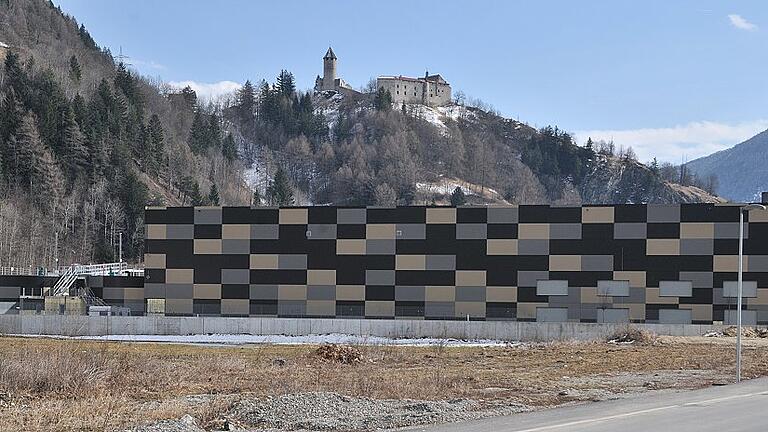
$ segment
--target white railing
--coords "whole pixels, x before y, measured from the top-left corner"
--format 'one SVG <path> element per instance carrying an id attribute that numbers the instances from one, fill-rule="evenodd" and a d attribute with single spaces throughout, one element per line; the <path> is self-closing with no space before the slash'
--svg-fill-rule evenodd
<path id="1" fill-rule="evenodd" d="M 29 266 L 28 267 L 8 266 L 0 266 L 0 275 L 11 275 L 15 276 L 17 275 L 26 276 L 30 276 L 37 275 L 37 268 Z"/>
<path id="2" fill-rule="evenodd" d="M 128 268 L 127 263 L 122 262 L 116 263 L 97 264 L 85 265 L 75 265 L 59 269 L 59 274 L 61 275 L 54 286 L 51 290 L 52 296 L 70 295 L 70 289 L 78 277 L 87 275 L 94 276 L 100 276 L 119 275 Z"/>

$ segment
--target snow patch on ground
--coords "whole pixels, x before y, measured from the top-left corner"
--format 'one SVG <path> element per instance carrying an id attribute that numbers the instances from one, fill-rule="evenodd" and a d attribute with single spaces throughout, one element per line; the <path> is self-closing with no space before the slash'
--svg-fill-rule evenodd
<path id="1" fill-rule="evenodd" d="M 497 201 L 501 203 L 506 203 L 506 201 L 500 193 L 492 188 L 484 187 L 454 178 L 442 177 L 433 182 L 417 182 L 416 185 L 417 190 L 423 193 L 449 195 L 454 191 L 456 187 L 460 187 L 466 195 L 471 195 L 481 197 L 490 200 Z"/>
<path id="2" fill-rule="evenodd" d="M 214 345 L 218 346 L 227 345 L 267 344 L 278 345 L 312 345 L 327 344 L 408 346 L 480 347 L 486 347 L 516 345 L 520 343 L 485 339 L 467 340 L 432 338 L 392 338 L 372 336 L 362 336 L 332 333 L 334 334 L 296 336 L 276 335 L 249 335 L 209 334 L 187 335 L 127 335 L 81 336 L 39 335 L 18 334 L 9 336 L 30 337 L 43 337 L 59 339 L 131 342 L 184 344 L 201 345 Z"/>

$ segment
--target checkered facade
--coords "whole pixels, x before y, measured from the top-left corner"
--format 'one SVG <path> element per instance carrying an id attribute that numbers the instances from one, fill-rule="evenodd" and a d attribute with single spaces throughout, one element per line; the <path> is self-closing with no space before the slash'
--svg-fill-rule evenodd
<path id="1" fill-rule="evenodd" d="M 550 206 L 346 208 L 329 207 L 287 208 L 212 207 L 147 208 L 146 213 L 146 248 L 143 298 L 147 298 L 147 311 L 174 315 L 401 318 L 595 322 L 705 323 L 734 321 L 738 257 L 739 207 L 734 205 L 686 204 L 678 205 L 630 205 L 563 207 Z M 768 211 L 754 211 L 746 216 L 744 271 L 745 323 L 768 324 Z"/>

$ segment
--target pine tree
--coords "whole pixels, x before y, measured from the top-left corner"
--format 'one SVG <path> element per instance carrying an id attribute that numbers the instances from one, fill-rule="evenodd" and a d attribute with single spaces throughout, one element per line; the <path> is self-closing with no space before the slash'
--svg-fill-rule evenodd
<path id="1" fill-rule="evenodd" d="M 44 208 L 50 209 L 54 208 L 63 194 L 63 184 L 61 171 L 53 155 L 50 150 L 44 148 L 37 159 L 33 172 L 31 181 L 33 198 Z"/>
<path id="2" fill-rule="evenodd" d="M 208 196 L 208 201 L 209 205 L 218 206 L 220 202 L 220 199 L 217 186 L 216 187 L 216 183 L 212 182 Z"/>
<path id="3" fill-rule="evenodd" d="M 650 169 L 653 174 L 658 177 L 660 174 L 660 169 L 659 164 L 656 157 L 654 157 L 649 166 Z"/>
<path id="4" fill-rule="evenodd" d="M 595 151 L 593 149 L 594 146 L 593 141 L 591 137 L 588 137 L 588 139 L 586 143 L 585 148 L 591 152 Z"/>
<path id="5" fill-rule="evenodd" d="M 69 65 L 70 65 L 69 74 L 70 79 L 74 82 L 78 82 L 81 80 L 82 74 L 81 68 L 76 56 L 72 55 L 70 58 Z"/>
<path id="6" fill-rule="evenodd" d="M 202 196 L 200 190 L 199 185 L 197 181 L 192 181 L 191 188 L 189 192 L 190 201 L 192 206 L 201 206 L 205 204 Z"/>
<path id="7" fill-rule="evenodd" d="M 393 188 L 386 183 L 382 183 L 375 188 L 374 193 L 374 199 L 377 206 L 384 206 L 389 207 L 397 205 L 397 194 Z"/>
<path id="8" fill-rule="evenodd" d="M 216 149 L 220 148 L 222 139 L 221 138 L 222 133 L 221 130 L 221 126 L 219 117 L 215 112 L 210 115 L 208 121 L 208 125 L 206 133 L 206 147 L 212 147 Z"/>
<path id="9" fill-rule="evenodd" d="M 280 95 L 287 97 L 291 97 L 295 92 L 295 83 L 293 74 L 285 70 L 281 70 L 281 71 L 277 78 L 276 89 Z"/>
<path id="10" fill-rule="evenodd" d="M 466 202 L 466 197 L 461 187 L 457 186 L 454 190 L 451 195 L 450 201 L 452 206 L 463 206 Z"/>
<path id="11" fill-rule="evenodd" d="M 63 153 L 64 163 L 68 178 L 73 179 L 81 172 L 88 172 L 90 168 L 90 161 L 89 152 L 85 142 L 85 138 L 75 118 L 74 110 L 68 108 L 65 120 L 63 138 Z"/>
<path id="12" fill-rule="evenodd" d="M 290 185 L 288 177 L 282 167 L 280 167 L 275 174 L 273 180 L 268 187 L 267 190 L 268 199 L 271 205 L 280 206 L 290 206 L 294 204 L 294 197 L 292 188 Z"/>
<path id="13" fill-rule="evenodd" d="M 227 161 L 231 162 L 236 160 L 238 155 L 237 152 L 237 146 L 231 133 L 228 133 L 222 144 L 222 154 Z"/>
<path id="14" fill-rule="evenodd" d="M 242 121 L 247 121 L 252 120 L 254 112 L 255 102 L 255 90 L 250 80 L 247 80 L 244 85 L 239 91 L 237 97 L 237 106 L 238 112 Z"/>
<path id="15" fill-rule="evenodd" d="M 258 188 L 253 190 L 251 205 L 251 206 L 256 207 L 261 206 L 261 196 Z"/>
<path id="16" fill-rule="evenodd" d="M 207 148 L 207 132 L 206 121 L 202 112 L 199 109 L 195 114 L 191 127 L 189 141 L 189 148 L 196 154 L 202 154 Z"/>
<path id="17" fill-rule="evenodd" d="M 13 160 L 11 162 L 14 168 L 13 175 L 21 185 L 31 190 L 37 167 L 38 161 L 44 150 L 45 150 L 38 132 L 35 118 L 33 114 L 27 114 L 24 117 L 18 131 L 11 141 L 10 145 L 12 146 L 11 152 Z"/>
<path id="18" fill-rule="evenodd" d="M 374 106 L 376 110 L 381 111 L 387 111 L 391 110 L 392 106 L 392 97 L 390 92 L 382 87 L 383 88 L 379 88 L 375 95 L 374 100 Z"/>

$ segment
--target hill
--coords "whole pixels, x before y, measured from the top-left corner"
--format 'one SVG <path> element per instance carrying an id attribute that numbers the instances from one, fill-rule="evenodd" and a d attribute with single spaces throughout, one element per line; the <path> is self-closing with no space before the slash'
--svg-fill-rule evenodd
<path id="1" fill-rule="evenodd" d="M 283 71 L 273 83 L 246 84 L 235 96 L 216 105 L 199 103 L 193 89 L 175 90 L 137 74 L 94 41 L 86 27 L 46 0 L 0 1 L 0 37 L 3 65 L 0 71 L 0 265 L 17 267 L 111 261 L 117 259 L 118 240 L 122 234 L 124 259 L 141 260 L 144 234 L 143 213 L 144 205 L 380 205 L 447 204 L 455 187 L 462 187 L 468 204 L 531 203 L 551 204 L 713 201 L 719 199 L 694 188 L 682 188 L 660 178 L 658 173 L 635 161 L 630 153 L 615 155 L 612 146 L 578 147 L 569 134 L 553 126 L 537 130 L 515 120 L 504 118 L 481 104 L 432 108 L 416 105 L 394 106 L 388 94 L 371 90 L 355 96 L 300 91 L 291 72 Z"/>
<path id="2" fill-rule="evenodd" d="M 712 175 L 716 176 L 718 180 L 718 194 L 734 201 L 743 202 L 756 202 L 761 200 L 761 192 L 768 191 L 768 146 L 768 129 L 735 146 L 692 161 L 686 164 L 686 167 L 700 178 L 705 178 Z"/>
<path id="3" fill-rule="evenodd" d="M 46 0 L 0 1 L 0 42 L 8 46 L 2 53 L 3 64 L 0 70 L 0 245 L 0 266 L 49 266 L 79 262 L 84 263 L 116 260 L 120 232 L 122 236 L 124 257 L 131 260 L 141 259 L 143 248 L 143 207 L 149 203 L 175 205 L 194 202 L 202 204 L 214 184 L 221 201 L 234 204 L 247 203 L 249 195 L 239 179 L 237 162 L 227 160 L 220 149 L 224 140 L 219 117 L 197 106 L 195 92 L 188 91 L 180 98 L 170 98 L 161 92 L 158 84 L 140 76 L 115 60 L 109 50 L 100 48 L 84 26 Z M 189 146 L 190 130 L 196 119 L 206 124 L 197 130 L 206 133 L 206 151 L 197 151 Z"/>

